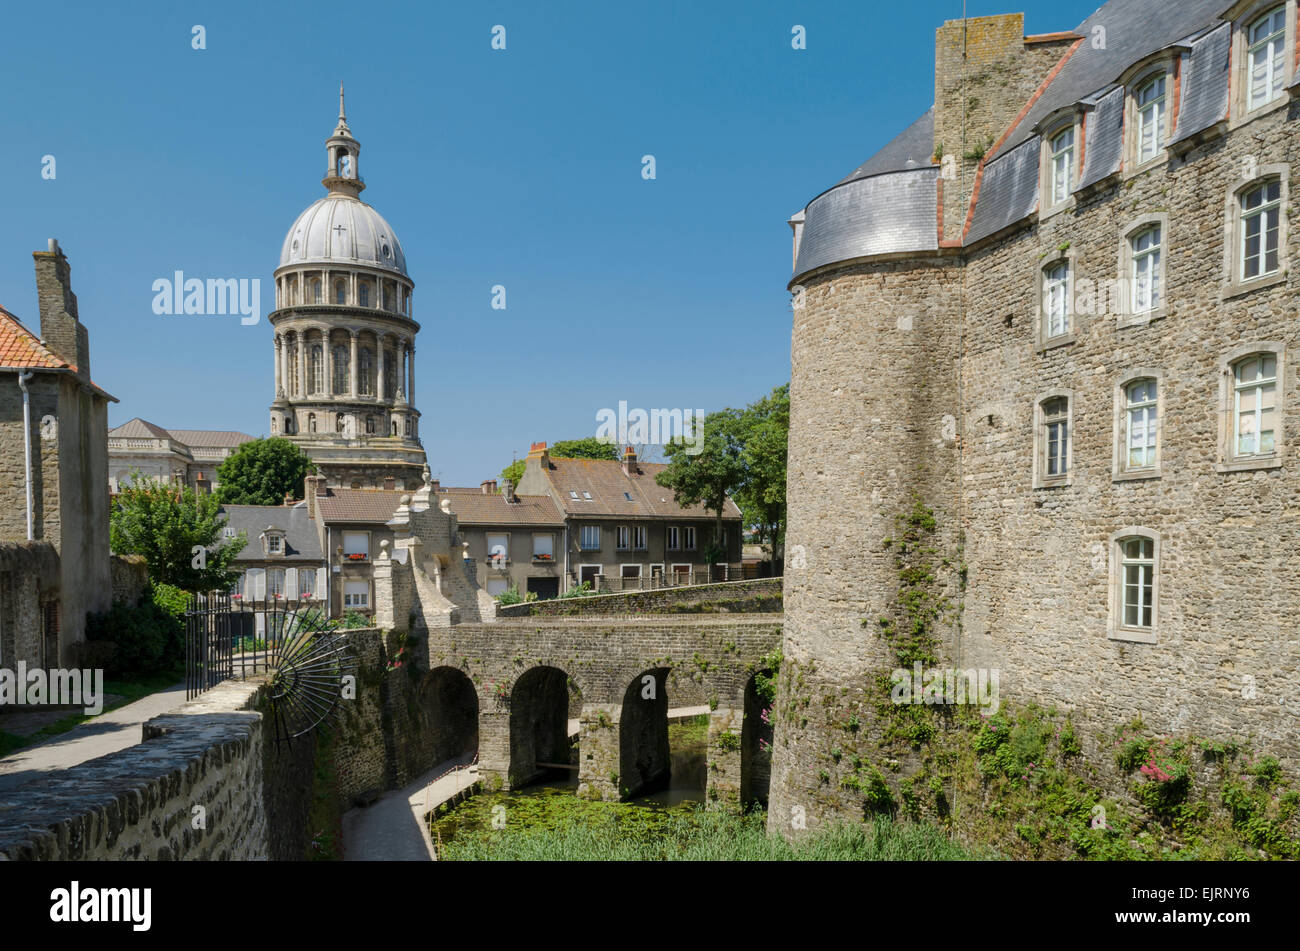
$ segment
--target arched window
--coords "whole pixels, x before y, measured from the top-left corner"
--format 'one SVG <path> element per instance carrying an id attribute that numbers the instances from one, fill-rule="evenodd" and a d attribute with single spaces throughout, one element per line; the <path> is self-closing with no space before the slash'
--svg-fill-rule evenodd
<path id="1" fill-rule="evenodd" d="M 342 280 L 337 280 L 335 286 L 335 304 L 342 305 L 346 304 L 346 282 Z"/>
<path id="2" fill-rule="evenodd" d="M 287 415 L 284 419 L 284 432 L 287 434 L 292 434 L 295 430 L 293 423 L 293 417 Z"/>
<path id="3" fill-rule="evenodd" d="M 408 418 L 405 422 L 405 435 L 409 437 L 412 432 L 412 421 Z"/>
<path id="4" fill-rule="evenodd" d="M 1248 78 L 1247 110 L 1253 110 L 1267 104 L 1282 95 L 1285 77 L 1286 31 L 1286 5 L 1281 5 L 1263 15 L 1249 27 L 1247 35 L 1247 74 Z"/>
<path id="5" fill-rule="evenodd" d="M 314 303 L 322 303 L 322 290 L 321 281 L 318 279 L 314 279 L 311 284 L 312 290 L 312 299 Z"/>
<path id="6" fill-rule="evenodd" d="M 338 168 L 338 172 L 341 177 L 348 178 L 352 178 L 352 158 L 346 149 L 339 151 Z"/>
<path id="7" fill-rule="evenodd" d="M 1277 416 L 1277 359 L 1274 353 L 1258 353 L 1239 360 L 1233 367 L 1232 451 L 1235 458 L 1272 455 L 1276 450 Z"/>
<path id="8" fill-rule="evenodd" d="M 1114 556 L 1118 565 L 1116 600 L 1117 614 L 1115 627 L 1117 632 L 1153 633 L 1155 625 L 1157 554 L 1157 539 L 1148 535 L 1130 535 L 1116 539 Z"/>
<path id="9" fill-rule="evenodd" d="M 1158 384 L 1156 379 L 1144 378 L 1129 382 L 1124 388 L 1124 404 L 1121 422 L 1123 443 L 1122 470 L 1127 471 L 1153 469 L 1157 466 L 1158 400 Z"/>
<path id="10" fill-rule="evenodd" d="M 1036 405 L 1034 486 L 1039 488 L 1069 484 L 1072 465 L 1071 438 L 1071 398 L 1067 391 L 1042 396 Z"/>
<path id="11" fill-rule="evenodd" d="M 1045 341 L 1067 334 L 1070 330 L 1069 264 L 1065 260 L 1048 265 L 1043 272 L 1043 312 L 1044 318 L 1043 337 Z"/>
<path id="12" fill-rule="evenodd" d="M 1141 165 L 1157 157 L 1163 147 L 1165 134 L 1166 100 L 1166 76 L 1162 73 L 1139 88 L 1135 96 L 1136 122 L 1136 152 L 1137 164 Z"/>
<path id="13" fill-rule="evenodd" d="M 398 436 L 398 424 L 396 420 L 393 420 L 391 424 L 391 436 Z"/>
<path id="14" fill-rule="evenodd" d="M 323 392 L 323 377 L 322 373 L 323 347 L 319 344 L 313 344 L 310 351 L 308 374 L 308 392 L 313 393 Z"/>
<path id="15" fill-rule="evenodd" d="M 359 300 L 359 306 L 364 307 L 369 307 L 369 285 L 365 283 L 361 283 L 358 288 Z"/>
<path id="16" fill-rule="evenodd" d="M 1074 126 L 1070 125 L 1051 139 L 1049 146 L 1049 205 L 1056 205 L 1066 201 L 1070 196 L 1073 185 L 1075 146 L 1075 137 Z"/>
<path id="17" fill-rule="evenodd" d="M 1130 302 L 1133 313 L 1141 313 L 1159 308 L 1163 304 L 1162 229 L 1159 225 L 1153 225 L 1142 230 L 1130 238 L 1131 274 Z"/>
<path id="18" fill-rule="evenodd" d="M 333 392 L 337 395 L 345 393 L 347 388 L 349 354 L 348 348 L 338 344 L 333 350 L 334 369 Z"/>
<path id="19" fill-rule="evenodd" d="M 358 361 L 358 392 L 363 395 L 373 395 L 373 377 L 372 373 L 373 353 L 370 348 L 363 348 L 359 350 Z"/>
<path id="20" fill-rule="evenodd" d="M 1281 180 L 1272 179 L 1242 193 L 1240 199 L 1240 279 L 1244 281 L 1276 273 L 1280 266 L 1280 230 L 1282 203 Z"/>

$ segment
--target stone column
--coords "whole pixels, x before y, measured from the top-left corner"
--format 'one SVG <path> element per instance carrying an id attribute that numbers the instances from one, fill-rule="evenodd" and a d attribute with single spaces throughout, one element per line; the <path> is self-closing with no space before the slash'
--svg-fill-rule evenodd
<path id="1" fill-rule="evenodd" d="M 413 339 L 410 348 L 409 388 L 408 393 L 408 401 L 413 407 L 415 402 L 414 393 L 415 365 L 414 361 L 415 357 L 415 352 Z"/>
<path id="2" fill-rule="evenodd" d="M 738 812 L 741 807 L 741 769 L 742 757 L 741 746 L 744 706 L 743 697 L 733 701 L 733 707 L 720 706 L 710 713 L 706 754 L 707 762 L 707 778 L 706 801 L 708 808 L 719 808 Z"/>
<path id="3" fill-rule="evenodd" d="M 358 380 L 358 343 L 359 331 L 355 328 L 349 328 L 350 337 L 349 392 L 350 397 L 355 400 L 359 395 Z"/>
<path id="4" fill-rule="evenodd" d="M 299 329 L 295 334 L 297 343 L 298 369 L 297 383 L 298 399 L 304 399 L 307 393 L 306 384 L 306 352 L 307 346 L 306 335 Z"/>
<path id="5" fill-rule="evenodd" d="M 283 342 L 280 334 L 276 334 L 274 338 L 275 371 L 275 396 L 277 400 L 284 396 L 284 391 L 282 374 L 283 356 Z"/>
<path id="6" fill-rule="evenodd" d="M 578 796 L 588 799 L 615 801 L 620 800 L 620 733 L 621 705 L 616 703 L 584 703 L 580 716 Z"/>
<path id="7" fill-rule="evenodd" d="M 376 334 L 377 366 L 377 377 L 375 390 L 378 400 L 383 401 L 388 397 L 385 391 L 385 344 L 386 334 Z"/>

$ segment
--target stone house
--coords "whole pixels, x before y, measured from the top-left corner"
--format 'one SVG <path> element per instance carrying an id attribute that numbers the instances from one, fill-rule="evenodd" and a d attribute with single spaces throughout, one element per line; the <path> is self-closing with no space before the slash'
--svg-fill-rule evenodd
<path id="1" fill-rule="evenodd" d="M 371 615 L 374 610 L 373 565 L 385 541 L 392 545 L 393 531 L 387 524 L 393 517 L 405 492 L 395 489 L 353 489 L 328 486 L 326 476 L 307 476 L 305 488 L 307 512 L 314 525 L 319 546 L 328 569 L 328 597 L 331 617 L 339 617 L 350 611 Z"/>
<path id="2" fill-rule="evenodd" d="M 654 477 L 667 465 L 640 462 L 631 448 L 626 449 L 620 461 L 550 458 L 546 443 L 534 443 L 525 461 L 525 469 L 518 488 L 519 496 L 548 496 L 564 515 L 565 536 L 560 554 L 565 590 L 587 581 L 598 590 L 623 590 L 741 579 L 742 514 L 732 499 L 727 499 L 723 514 L 722 559 L 708 565 L 706 553 L 713 542 L 718 519 L 702 505 L 682 506 L 675 501 L 671 490 L 659 486 Z"/>
<path id="3" fill-rule="evenodd" d="M 10 549 L 0 572 L 0 662 L 7 666 L 22 660 L 32 665 L 67 666 L 76 662 L 75 645 L 84 639 L 86 613 L 107 610 L 111 599 L 107 441 L 107 404 L 115 399 L 91 380 L 87 328 L 79 321 L 76 296 L 71 290 L 70 265 L 53 238 L 46 251 L 34 252 L 40 323 L 39 338 L 5 309 L 0 313 L 0 540 L 23 542 L 23 550 Z M 12 616 L 15 600 L 39 601 L 39 635 Z M 57 555 L 57 572 L 48 554 L 36 551 L 46 542 Z"/>
<path id="4" fill-rule="evenodd" d="M 1300 766 L 1294 673 L 1299 667 L 1300 489 L 1295 265 L 1300 256 L 1288 183 L 1300 157 L 1296 0 L 1111 0 L 1071 32 L 1025 37 L 1021 14 L 947 22 L 935 33 L 935 105 L 892 142 L 793 216 L 793 327 L 784 657 L 778 708 L 793 703 L 796 678 L 809 697 L 855 690 L 891 663 L 888 644 L 862 621 L 891 615 L 900 582 L 891 540 L 918 500 L 933 513 L 933 547 L 950 560 L 937 569 L 935 594 L 953 602 L 956 621 L 938 625 L 942 651 L 957 667 L 999 670 L 1004 699 L 1071 711 L 1086 745 L 1138 714 L 1154 732 L 1224 738 L 1247 735 L 1293 770 Z M 807 807 L 809 822 L 862 809 L 851 791 L 819 786 L 817 773 L 840 735 L 831 712 L 812 706 L 805 724 L 781 723 L 773 766 L 772 825 L 788 833 L 794 806 Z"/>
<path id="5" fill-rule="evenodd" d="M 522 594 L 532 591 L 542 600 L 561 594 L 563 579 L 562 555 L 567 537 L 564 515 L 548 495 L 527 496 L 516 494 L 507 482 L 504 492 L 498 490 L 496 481 L 487 480 L 477 488 L 436 487 L 437 498 L 450 500 L 451 511 L 457 516 L 459 538 L 465 557 L 475 563 L 476 579 L 494 597 L 514 586 Z"/>
<path id="6" fill-rule="evenodd" d="M 280 506 L 240 505 L 224 505 L 220 511 L 226 518 L 222 540 L 233 540 L 243 533 L 247 543 L 231 565 L 242 574 L 231 590 L 232 596 L 246 602 L 297 601 L 326 603 L 329 578 L 317 530 L 309 514 L 306 500 Z"/>
<path id="7" fill-rule="evenodd" d="M 141 477 L 184 485 L 201 492 L 212 492 L 220 486 L 215 473 L 219 465 L 243 443 L 252 441 L 254 437 L 235 431 L 189 430 L 169 430 L 137 417 L 108 431 L 108 444 L 111 492 L 116 493 L 129 483 L 133 472 L 138 472 Z"/>

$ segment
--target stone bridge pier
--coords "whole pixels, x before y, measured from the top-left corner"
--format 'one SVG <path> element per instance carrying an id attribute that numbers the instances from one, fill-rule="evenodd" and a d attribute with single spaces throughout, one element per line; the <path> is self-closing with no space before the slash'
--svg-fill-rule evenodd
<path id="1" fill-rule="evenodd" d="M 666 784 L 671 768 L 668 727 L 670 709 L 700 707 L 709 709 L 706 800 L 711 805 L 735 809 L 750 801 L 766 801 L 770 735 L 753 681 L 781 639 L 780 617 L 750 615 L 746 619 L 676 618 L 527 619 L 458 625 L 428 632 L 430 669 L 455 668 L 476 690 L 479 772 L 490 787 L 515 788 L 566 770 L 577 772 L 579 796 L 608 800 L 627 799 Z"/>

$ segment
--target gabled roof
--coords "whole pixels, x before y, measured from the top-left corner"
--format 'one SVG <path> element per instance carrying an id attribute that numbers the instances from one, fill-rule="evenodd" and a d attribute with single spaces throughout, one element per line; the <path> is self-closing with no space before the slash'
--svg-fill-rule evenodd
<path id="1" fill-rule="evenodd" d="M 686 507 L 675 503 L 672 490 L 659 486 L 655 480 L 657 474 L 667 468 L 665 464 L 637 462 L 630 476 L 624 473 L 621 461 L 551 458 L 548 475 L 565 513 L 574 517 L 683 518 L 713 518 L 714 514 L 702 505 Z M 724 519 L 739 519 L 742 515 L 734 502 L 728 498 L 723 514 Z"/>
<path id="2" fill-rule="evenodd" d="M 393 517 L 402 496 L 411 494 L 403 490 L 328 488 L 326 496 L 317 496 L 316 505 L 320 518 L 326 522 L 364 522 L 385 523 Z"/>
<path id="3" fill-rule="evenodd" d="M 190 430 L 177 429 L 168 431 L 172 437 L 192 448 L 218 448 L 238 446 L 246 442 L 253 441 L 254 437 L 238 431 Z"/>
<path id="4" fill-rule="evenodd" d="M 509 503 L 501 492 L 483 493 L 481 488 L 445 487 L 439 494 L 450 498 L 452 511 L 457 517 L 459 524 L 467 526 L 520 525 L 542 526 L 559 528 L 564 526 L 564 515 L 549 496 L 516 496 L 517 501 Z"/>
<path id="5" fill-rule="evenodd" d="M 305 502 L 298 502 L 290 506 L 227 505 L 220 510 L 227 516 L 226 526 L 247 535 L 248 543 L 234 562 L 262 561 L 267 560 L 260 543 L 260 535 L 271 526 L 285 531 L 286 550 L 283 558 L 276 556 L 275 560 L 293 563 L 324 561 L 316 528 L 308 516 Z"/>
<path id="6" fill-rule="evenodd" d="M 0 367 L 57 369 L 66 368 L 75 370 L 75 366 L 47 347 L 12 314 L 0 307 Z"/>
<path id="7" fill-rule="evenodd" d="M 122 438 L 146 438 L 169 439 L 174 437 L 166 430 L 139 417 L 137 417 L 108 431 L 109 438 L 117 437 Z"/>

